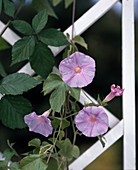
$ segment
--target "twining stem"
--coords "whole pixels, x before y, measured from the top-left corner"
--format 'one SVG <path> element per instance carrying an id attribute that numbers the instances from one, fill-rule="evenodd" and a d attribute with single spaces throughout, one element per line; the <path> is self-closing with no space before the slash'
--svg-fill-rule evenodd
<path id="1" fill-rule="evenodd" d="M 77 0 L 73 0 L 73 6 L 72 19 L 72 40 L 74 36 L 74 25 L 75 13 L 76 1 Z"/>
<path id="2" fill-rule="evenodd" d="M 54 147 L 55 147 L 57 141 L 61 130 L 62 122 L 62 118 L 61 120 L 58 132 L 57 136 L 51 150 L 49 156 L 47 160 L 47 165 L 49 161 Z"/>
<path id="3" fill-rule="evenodd" d="M 72 150 L 74 146 L 76 141 L 76 134 L 77 136 L 74 124 L 72 117 L 71 118 L 72 126 L 74 135 L 72 148 Z"/>
<path id="4" fill-rule="evenodd" d="M 10 19 L 3 29 L 0 34 L 0 38 L 1 37 L 8 27 L 11 21 Z"/>
<path id="5" fill-rule="evenodd" d="M 73 116 L 77 114 L 79 112 L 76 112 L 68 116 L 64 117 L 64 119 L 66 119 Z"/>
<path id="6" fill-rule="evenodd" d="M 15 11 L 14 15 L 14 19 L 15 19 L 19 9 L 23 1 L 24 0 L 20 0 L 20 1 Z"/>
<path id="7" fill-rule="evenodd" d="M 9 20 L 3 29 L 0 34 L 0 38 L 9 26 L 11 22 L 11 20 Z M 13 19 L 15 19 L 19 9 L 23 1 L 24 0 L 21 0 L 15 11 Z"/>
<path id="8" fill-rule="evenodd" d="M 67 91 L 65 93 L 65 102 L 64 106 L 65 108 L 64 113 L 65 111 L 64 115 L 64 118 L 66 118 L 66 115 L 68 111 L 68 102 L 69 104 L 68 99 L 68 95 L 69 95 Z M 67 138 L 67 128 L 65 128 L 65 138 Z"/>

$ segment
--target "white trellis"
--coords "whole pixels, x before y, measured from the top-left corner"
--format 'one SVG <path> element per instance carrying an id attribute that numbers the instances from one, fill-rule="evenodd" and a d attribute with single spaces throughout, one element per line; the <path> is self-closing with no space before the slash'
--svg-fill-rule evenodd
<path id="1" fill-rule="evenodd" d="M 123 118 L 120 122 L 112 113 L 105 109 L 106 113 L 108 114 L 109 120 L 109 125 L 111 129 L 108 133 L 105 134 L 106 142 L 105 148 L 102 147 L 100 142 L 98 141 L 87 150 L 77 159 L 69 166 L 69 170 L 82 170 L 87 166 L 99 156 L 114 143 L 123 136 L 123 148 L 124 156 L 123 154 L 124 160 L 124 170 L 136 170 L 136 160 L 135 127 L 135 68 L 134 39 L 134 0 L 122 0 L 122 78 L 123 88 L 125 88 L 125 92 L 123 95 Z M 86 30 L 93 24 L 109 10 L 111 9 L 113 5 L 117 3 L 120 0 L 99 0 L 97 3 L 75 22 L 74 26 L 75 28 L 75 32 L 74 36 L 82 34 Z M 10 29 L 8 27 L 2 36 L 4 39 L 12 45 L 21 38 Z M 17 72 L 23 72 L 33 76 L 34 73 L 29 64 L 27 64 Z M 63 47 L 50 47 L 53 52 L 55 56 L 65 48 Z M 90 102 L 83 93 L 81 93 L 80 102 L 82 104 Z M 71 31 L 72 25 L 66 30 L 64 32 L 65 34 L 68 33 L 71 35 Z M 0 33 L 5 26 L 0 20 Z M 87 95 L 95 102 L 96 102 L 88 93 Z M 0 94 L 0 99 L 2 96 Z"/>

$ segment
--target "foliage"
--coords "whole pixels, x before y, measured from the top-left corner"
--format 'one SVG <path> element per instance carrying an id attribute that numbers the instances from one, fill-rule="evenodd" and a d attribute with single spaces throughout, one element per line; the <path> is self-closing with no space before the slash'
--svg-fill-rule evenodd
<path id="1" fill-rule="evenodd" d="M 69 81 L 73 79 L 77 85 L 84 79 L 88 84 L 87 77 L 90 77 L 89 72 L 91 73 L 89 66 L 91 67 L 92 63 L 88 61 L 94 60 L 90 56 L 82 55 L 83 53 L 78 52 L 78 45 L 81 46 L 87 50 L 88 46 L 84 39 L 79 34 L 72 39 L 68 33 L 66 36 L 58 29 L 52 28 L 47 28 L 49 15 L 57 19 L 59 19 L 53 8 L 63 2 L 67 9 L 73 2 L 73 0 L 53 0 L 52 2 L 49 0 L 32 0 L 32 6 L 38 13 L 32 18 L 32 22 L 30 25 L 27 21 L 16 19 L 23 4 L 19 2 L 16 8 L 12 0 L 0 0 L 0 13 L 8 14 L 9 20 L 7 27 L 10 23 L 18 33 L 19 32 L 22 38 L 17 41 L 12 47 L 2 38 L 0 37 L 0 50 L 11 49 L 11 55 L 12 57 L 11 66 L 17 65 L 21 62 L 28 61 L 31 67 L 38 76 L 36 77 L 23 73 L 14 73 L 8 74 L 2 62 L 0 62 L 0 94 L 3 95 L 0 101 L 0 121 L 6 126 L 12 129 L 24 129 L 28 124 L 30 132 L 31 131 L 37 132 L 29 125 L 35 123 L 37 125 L 37 121 L 40 120 L 38 126 L 32 126 L 33 127 L 38 128 L 38 133 L 44 131 L 44 129 L 39 129 L 40 125 L 44 125 L 47 123 L 51 130 L 52 135 L 45 141 L 42 141 L 38 138 L 31 139 L 28 143 L 31 151 L 24 154 L 22 159 L 11 145 L 4 151 L 3 156 L 6 160 L 0 161 L 0 169 L 3 170 L 7 169 L 14 170 L 22 169 L 23 170 L 43 170 L 47 169 L 50 163 L 50 159 L 54 159 L 57 165 L 57 169 L 65 169 L 68 164 L 70 163 L 80 155 L 80 151 L 77 145 L 75 145 L 77 135 L 81 135 L 90 126 L 82 127 L 81 133 L 79 133 L 76 121 L 80 124 L 85 122 L 85 124 L 95 122 L 96 116 L 94 114 L 86 113 L 85 109 L 81 110 L 78 101 L 80 101 L 80 93 L 82 93 L 90 100 L 89 96 L 80 88 L 85 86 L 73 86 L 71 88 L 65 80 L 70 73 Z M 48 95 L 49 99 L 50 109 L 41 115 L 37 115 L 35 120 L 32 113 L 30 118 L 29 116 L 29 122 L 26 126 L 24 117 L 32 112 L 34 108 L 29 100 L 25 98 L 25 93 L 37 86 L 40 85 L 43 95 Z M 65 50 L 63 54 L 63 69 L 59 74 L 51 73 L 55 64 L 55 58 L 50 46 L 56 47 L 65 46 Z M 96 104 L 92 101 L 86 103 L 84 108 L 88 107 L 88 111 L 91 108 L 97 109 L 100 106 L 105 106 L 107 102 L 104 98 L 103 102 L 98 96 L 98 104 Z M 105 146 L 105 140 L 98 128 L 98 137 L 103 147 Z M 125 90 L 114 88 L 110 93 L 110 95 L 118 96 L 113 93 L 118 93 L 118 90 L 123 92 Z M 18 162 L 12 162 L 9 166 L 8 162 L 13 159 L 14 156 L 18 157 Z M 68 129 L 70 129 L 73 134 L 73 139 L 68 137 Z M 81 75 L 82 79 L 74 80 L 74 71 L 76 76 Z M 75 67 L 74 64 L 74 58 L 70 58 L 72 53 L 75 57 Z M 102 124 L 105 120 L 101 118 L 102 122 L 99 127 L 103 128 Z M 68 58 L 70 65 L 67 65 L 66 58 Z M 95 76 L 95 65 L 92 69 Z M 6 26 L 0 35 L 2 35 L 6 29 Z M 63 79 L 62 73 L 65 73 L 65 79 Z M 88 120 L 84 121 L 85 117 L 90 117 Z M 83 110 L 83 115 L 87 114 L 84 118 L 81 111 Z M 91 127 L 96 127 L 93 123 Z M 92 129 L 88 130 L 92 133 Z M 79 55 L 78 60 L 76 55 Z"/>

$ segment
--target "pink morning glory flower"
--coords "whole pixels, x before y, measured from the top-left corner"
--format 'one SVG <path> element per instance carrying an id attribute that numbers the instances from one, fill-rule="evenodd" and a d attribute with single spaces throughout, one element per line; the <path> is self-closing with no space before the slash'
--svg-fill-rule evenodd
<path id="1" fill-rule="evenodd" d="M 47 118 L 49 114 L 49 110 L 45 112 L 41 115 L 38 115 L 34 112 L 31 113 L 25 116 L 24 119 L 25 122 L 28 126 L 29 127 L 29 131 L 31 131 L 44 135 L 46 137 L 48 137 L 51 133 L 52 135 L 52 132 L 53 128 L 52 128 L 50 119 L 48 118 Z"/>
<path id="2" fill-rule="evenodd" d="M 121 96 L 123 94 L 124 90 L 125 89 L 121 89 L 120 86 L 116 85 L 118 86 L 116 88 L 114 84 L 112 85 L 111 86 L 111 92 L 105 97 L 104 101 L 107 102 L 111 100 L 116 96 Z"/>
<path id="3" fill-rule="evenodd" d="M 85 107 L 81 110 L 79 112 L 75 119 L 75 122 L 76 126 L 85 136 L 90 137 L 95 137 L 105 133 L 106 132 L 107 132 L 109 124 L 108 121 L 108 117 L 104 110 L 102 109 L 104 108 L 93 106 L 87 106 L 89 107 Z"/>
<path id="4" fill-rule="evenodd" d="M 95 63 L 94 59 L 89 56 L 84 54 L 80 52 L 75 52 L 67 58 L 66 58 L 60 62 L 59 67 L 59 72 L 61 73 L 62 77 L 62 79 L 68 86 L 73 87 L 81 87 L 79 88 L 86 86 L 91 83 L 95 75 Z"/>

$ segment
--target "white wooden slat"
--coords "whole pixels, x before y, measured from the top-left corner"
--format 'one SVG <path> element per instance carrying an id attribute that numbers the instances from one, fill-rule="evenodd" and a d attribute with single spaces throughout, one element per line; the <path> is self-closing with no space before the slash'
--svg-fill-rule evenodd
<path id="1" fill-rule="evenodd" d="M 21 38 L 9 28 L 7 28 L 5 32 L 4 32 L 2 36 L 9 44 L 13 46 L 15 42 L 19 40 Z M 0 33 L 2 31 L 5 26 L 5 25 L 1 20 L 0 22 Z"/>
<path id="2" fill-rule="evenodd" d="M 79 35 L 83 33 L 85 31 L 92 25 L 100 18 L 115 5 L 118 1 L 119 0 L 100 0 L 92 7 L 83 15 L 74 23 L 74 30 L 75 28 L 74 36 Z M 71 36 L 72 27 L 71 25 L 64 33 L 69 33 Z"/>
<path id="3" fill-rule="evenodd" d="M 135 123 L 136 119 L 135 114 L 135 63 L 134 44 L 134 0 L 123 0 L 122 3 L 122 67 L 123 65 L 122 72 L 122 76 L 123 88 L 125 88 L 125 91 L 123 95 L 123 109 L 124 129 L 124 169 L 136 169 L 136 135 L 135 130 L 136 126 Z"/>
<path id="4" fill-rule="evenodd" d="M 75 32 L 74 37 L 75 35 L 79 35 L 81 34 L 93 24 L 109 10 L 111 9 L 114 4 L 118 2 L 118 0 L 101 0 L 98 2 L 92 7 L 84 14 L 74 23 Z M 13 45 L 20 37 L 15 34 L 12 30 L 8 28 L 4 33 L 2 36 L 9 44 Z M 63 47 L 50 47 L 55 56 L 62 51 L 65 47 L 66 46 L 61 46 Z M 20 70 L 23 72 L 27 70 L 31 70 L 31 75 L 32 73 L 34 74 L 31 69 L 29 65 L 27 64 Z M 68 33 L 71 37 L 72 27 L 71 25 L 69 28 L 64 31 L 65 36 Z M 0 20 L 0 33 L 4 27 L 4 22 L 3 24 Z M 28 74 L 30 74 L 29 72 Z"/>
<path id="5" fill-rule="evenodd" d="M 120 121 L 120 122 L 107 133 L 104 136 L 107 142 L 106 143 L 104 149 L 102 146 L 100 142 L 101 141 L 98 141 L 87 150 L 81 155 L 80 155 L 78 159 L 77 159 L 72 163 L 69 165 L 69 170 L 82 170 L 86 167 L 99 156 L 113 144 L 120 138 L 122 137 L 123 133 L 123 120 Z"/>
<path id="6" fill-rule="evenodd" d="M 79 102 L 83 105 L 90 103 L 91 103 L 91 100 L 95 103 L 97 104 L 97 101 L 86 92 L 84 91 L 85 92 L 81 91 L 80 97 L 80 101 Z M 114 116 L 110 111 L 103 107 L 103 108 L 107 114 L 109 119 L 109 127 L 111 128 L 115 126 L 119 121 L 119 119 Z M 88 99 L 86 96 L 86 95 L 89 97 Z"/>

